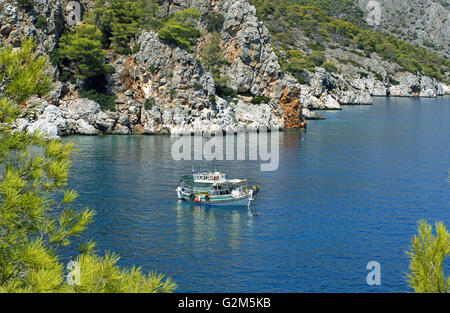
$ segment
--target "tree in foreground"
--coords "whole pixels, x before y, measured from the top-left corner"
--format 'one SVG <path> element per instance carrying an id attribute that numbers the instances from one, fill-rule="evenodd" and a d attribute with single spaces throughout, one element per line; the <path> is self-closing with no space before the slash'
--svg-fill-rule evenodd
<path id="1" fill-rule="evenodd" d="M 140 268 L 122 269 L 117 266 L 119 256 L 107 252 L 103 258 L 94 253 L 95 244 L 91 242 L 81 245 L 78 256 L 74 257 L 81 271 L 67 273 L 65 265 L 59 255 L 62 247 L 67 247 L 73 237 L 79 236 L 92 220 L 94 213 L 91 209 L 77 210 L 71 207 L 78 194 L 74 191 L 65 189 L 67 182 L 72 144 L 54 140 L 49 140 L 37 133 L 31 134 L 13 129 L 13 123 L 22 113 L 19 105 L 34 95 L 39 95 L 44 91 L 50 89 L 50 80 L 44 73 L 46 58 L 33 54 L 33 43 L 31 39 L 24 42 L 19 50 L 4 48 L 0 49 L 0 292 L 172 292 L 176 285 L 170 280 L 157 273 L 144 274 Z"/>
<path id="2" fill-rule="evenodd" d="M 407 254 L 410 259 L 410 263 L 409 267 L 410 271 L 407 275 L 409 285 L 418 293 L 448 293 L 450 289 L 450 277 L 445 277 L 443 267 L 445 258 L 450 256 L 450 236 L 443 223 L 435 223 L 436 235 L 433 235 L 431 225 L 424 221 L 418 222 L 418 234 L 413 237 L 410 248 Z"/>

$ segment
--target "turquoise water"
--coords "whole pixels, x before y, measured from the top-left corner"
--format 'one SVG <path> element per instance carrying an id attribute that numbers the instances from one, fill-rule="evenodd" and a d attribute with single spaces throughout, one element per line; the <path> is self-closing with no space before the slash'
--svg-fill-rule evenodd
<path id="1" fill-rule="evenodd" d="M 156 270 L 171 276 L 177 283 L 180 292 L 409 292 L 404 276 L 408 269 L 408 261 L 405 254 L 419 219 L 444 222 L 450 228 L 450 184 L 448 180 L 450 165 L 450 99 L 394 99 L 376 98 L 374 106 L 349 106 L 338 112 L 326 112 L 326 121 L 309 121 L 307 132 L 284 132 L 280 139 L 280 168 L 274 172 L 260 172 L 259 162 L 225 161 L 216 162 L 217 168 L 226 172 L 232 177 L 245 177 L 262 187 L 254 208 L 204 208 L 179 203 L 174 192 L 181 175 L 191 171 L 191 162 L 174 162 L 171 157 L 171 138 L 167 136 L 138 136 L 72 137 L 64 139 L 76 142 L 79 151 L 75 154 L 69 185 L 80 193 L 78 204 L 96 209 L 97 217 L 83 237 L 94 239 L 98 244 L 98 250 L 111 250 L 121 254 L 120 264 L 126 266 L 137 264 L 147 271 Z M 368 286 L 366 282 L 368 261 L 378 261 L 381 265 L 381 286 Z M 205 168 L 212 164 L 204 162 Z"/>

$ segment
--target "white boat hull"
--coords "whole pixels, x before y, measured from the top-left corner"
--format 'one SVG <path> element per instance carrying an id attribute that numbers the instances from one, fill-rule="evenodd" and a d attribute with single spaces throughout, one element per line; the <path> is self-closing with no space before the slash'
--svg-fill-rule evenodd
<path id="1" fill-rule="evenodd" d="M 207 202 L 204 197 L 196 197 L 197 201 L 191 199 L 189 194 L 185 193 L 178 189 L 177 190 L 177 195 L 180 200 L 187 201 L 196 204 L 208 205 L 213 206 L 246 206 L 250 205 L 251 201 L 254 201 L 252 192 L 248 194 L 237 197 L 231 197 L 233 196 L 218 198 L 212 198 Z"/>

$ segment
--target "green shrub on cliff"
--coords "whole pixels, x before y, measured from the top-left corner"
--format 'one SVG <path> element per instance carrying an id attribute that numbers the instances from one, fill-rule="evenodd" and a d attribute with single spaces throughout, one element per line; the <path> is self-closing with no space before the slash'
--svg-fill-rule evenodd
<path id="1" fill-rule="evenodd" d="M 33 7 L 33 0 L 16 0 L 17 2 L 18 7 L 25 10 L 31 10 Z"/>
<path id="2" fill-rule="evenodd" d="M 315 67 L 319 67 L 323 66 L 326 61 L 324 53 L 321 51 L 314 51 L 308 55 L 304 54 L 298 50 L 292 49 L 290 50 L 283 50 L 284 57 L 283 58 L 279 52 L 278 54 L 280 58 L 282 67 L 283 70 L 289 72 L 298 79 L 300 83 L 304 83 L 303 78 L 304 70 L 307 70 L 311 72 L 315 71 Z M 331 68 L 331 63 L 328 63 L 328 67 Z"/>
<path id="3" fill-rule="evenodd" d="M 41 29 L 45 29 L 47 26 L 48 25 L 47 20 L 43 15 L 38 15 L 34 24 L 36 28 Z"/>
<path id="4" fill-rule="evenodd" d="M 226 60 L 222 49 L 220 45 L 221 40 L 219 32 L 214 32 L 209 35 L 200 51 L 200 60 L 203 67 L 213 75 L 214 80 L 217 94 L 220 96 L 229 97 L 235 97 L 237 94 L 237 92 L 231 88 L 227 86 L 228 76 L 222 76 L 220 71 L 222 66 L 226 64 Z"/>
<path id="5" fill-rule="evenodd" d="M 264 96 L 255 96 L 251 101 L 252 104 L 261 105 L 259 104 L 264 103 L 268 104 L 270 101 L 270 97 Z"/>
<path id="6" fill-rule="evenodd" d="M 112 67 L 106 64 L 104 60 L 106 56 L 106 52 L 102 49 L 102 45 L 100 41 L 101 36 L 101 32 L 95 28 L 95 26 L 87 24 L 84 24 L 77 26 L 75 33 L 66 32 L 61 37 L 59 47 L 57 51 L 57 57 L 62 67 L 73 74 L 75 78 L 84 79 L 91 78 L 109 73 L 113 71 Z"/>
<path id="7" fill-rule="evenodd" d="M 84 90 L 80 90 L 80 97 L 82 98 L 86 98 L 94 101 L 98 103 L 102 109 L 103 110 L 115 111 L 115 101 L 117 98 L 117 96 L 110 94 L 106 92 L 100 92 L 94 89 L 88 89 L 86 90 L 82 89 Z"/>
<path id="8" fill-rule="evenodd" d="M 206 14 L 204 18 L 206 22 L 208 32 L 213 32 L 222 30 L 223 24 L 225 20 L 224 16 L 216 12 L 211 12 L 211 13 Z"/>
<path id="9" fill-rule="evenodd" d="M 90 241 L 80 246 L 77 254 L 69 241 L 74 237 L 79 236 L 91 221 L 94 215 L 92 209 L 74 209 L 74 201 L 77 197 L 77 192 L 64 188 L 67 184 L 72 144 L 56 140 L 48 140 L 37 133 L 29 134 L 25 131 L 13 131 L 13 123 L 22 113 L 19 104 L 35 95 L 41 95 L 45 90 L 49 90 L 51 81 L 44 73 L 46 59 L 33 53 L 33 44 L 31 40 L 26 40 L 19 50 L 0 48 L 0 88 L 8 93 L 1 92 L 0 103 L 0 179 L 0 293 L 12 293 L 101 292 L 172 292 L 176 286 L 173 282 L 156 273 L 144 274 L 140 268 L 122 269 L 117 266 L 118 256 L 108 252 L 102 257 L 94 253 L 95 244 Z M 70 259 L 77 262 L 69 271 L 60 256 L 62 247 L 71 252 Z"/>
<path id="10" fill-rule="evenodd" d="M 336 73 L 340 71 L 339 70 L 336 65 L 330 62 L 324 62 L 322 66 L 323 66 L 324 69 L 331 73 L 336 72 Z"/>
<path id="11" fill-rule="evenodd" d="M 200 18 L 200 14 L 198 10 L 191 8 L 175 13 L 171 18 L 166 21 L 158 32 L 159 37 L 163 40 L 173 43 L 186 50 L 190 51 L 198 38 L 202 35 L 199 30 L 195 28 L 199 18 Z"/>
<path id="12" fill-rule="evenodd" d="M 202 64 L 206 70 L 216 74 L 220 69 L 226 62 L 223 51 L 220 45 L 221 41 L 220 34 L 217 32 L 212 32 L 207 38 L 205 43 L 200 50 L 200 55 Z"/>
<path id="13" fill-rule="evenodd" d="M 92 12 L 89 13 L 86 21 L 91 24 L 95 25 L 102 32 L 101 40 L 102 44 L 105 49 L 112 48 L 116 51 L 122 54 L 131 54 L 130 41 L 141 30 L 147 28 L 157 28 L 159 25 L 159 19 L 157 16 L 159 9 L 157 0 L 112 0 L 108 1 L 104 0 L 96 0 Z"/>

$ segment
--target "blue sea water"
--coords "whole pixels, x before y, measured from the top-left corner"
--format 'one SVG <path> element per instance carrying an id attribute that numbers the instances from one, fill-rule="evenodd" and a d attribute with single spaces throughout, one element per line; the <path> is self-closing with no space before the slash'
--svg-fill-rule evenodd
<path id="1" fill-rule="evenodd" d="M 191 173 L 191 162 L 175 162 L 170 154 L 172 141 L 169 136 L 130 136 L 70 137 L 63 140 L 75 142 L 79 151 L 74 155 L 69 187 L 79 191 L 78 206 L 91 206 L 97 213 L 94 222 L 84 234 L 82 239 L 93 239 L 98 243 L 97 251 L 108 250 L 121 253 L 120 266 L 140 265 L 144 271 L 157 270 L 173 278 L 178 285 L 178 292 L 411 292 L 404 278 L 408 268 L 408 260 L 405 253 L 416 230 L 418 220 L 425 219 L 430 222 L 443 221 L 450 229 L 450 185 L 448 181 L 450 165 L 450 97 L 434 99 L 376 98 L 374 106 L 349 106 L 340 111 L 326 112 L 326 121 L 309 121 L 307 132 L 295 131 L 282 133 L 280 137 L 280 166 L 276 172 L 261 172 L 259 163 L 252 161 L 217 161 L 216 167 L 233 177 L 246 178 L 262 187 L 253 208 L 203 208 L 179 203 L 174 191 L 182 174 Z M 381 264 L 381 286 L 368 286 L 366 264 L 374 260 Z M 448 260 L 445 265 L 448 274 L 450 269 Z M 204 162 L 203 169 L 213 164 Z"/>

